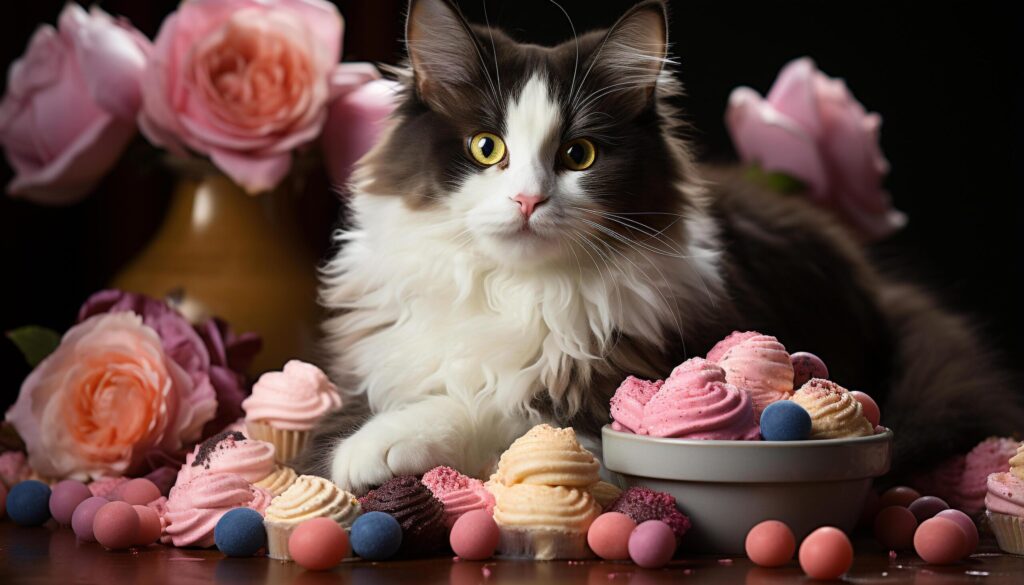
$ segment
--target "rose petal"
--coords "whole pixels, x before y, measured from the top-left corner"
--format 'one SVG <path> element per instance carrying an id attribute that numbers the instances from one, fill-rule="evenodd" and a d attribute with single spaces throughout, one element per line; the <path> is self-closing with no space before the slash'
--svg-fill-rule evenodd
<path id="1" fill-rule="evenodd" d="M 73 34 L 73 39 L 76 55 L 91 96 L 98 106 L 119 117 L 131 120 L 135 118 L 141 104 L 141 78 L 146 66 L 146 55 L 149 50 L 149 43 L 138 32 L 115 23 L 111 17 L 97 7 L 93 7 L 90 19 Z"/>
<path id="2" fill-rule="evenodd" d="M 215 150 L 210 153 L 213 163 L 250 194 L 256 194 L 273 189 L 284 177 L 291 168 L 291 154 L 274 154 L 263 156 L 252 154 L 239 153 L 223 150 Z"/>
<path id="3" fill-rule="evenodd" d="M 805 133 L 817 140 L 821 135 L 822 130 L 815 93 L 814 78 L 820 74 L 811 58 L 804 57 L 790 62 L 781 71 L 766 97 L 767 102 L 776 110 L 787 117 L 801 127 Z"/>
<path id="4" fill-rule="evenodd" d="M 375 145 L 386 127 L 388 118 L 396 106 L 400 88 L 397 82 L 386 80 L 374 80 L 339 96 L 331 105 L 322 140 L 325 162 L 330 178 L 335 185 L 341 186 L 345 184 L 353 165 Z"/>

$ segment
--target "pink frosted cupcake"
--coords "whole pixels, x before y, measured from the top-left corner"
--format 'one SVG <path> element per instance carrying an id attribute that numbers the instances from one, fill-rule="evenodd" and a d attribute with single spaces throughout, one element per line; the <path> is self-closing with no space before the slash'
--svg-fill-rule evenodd
<path id="1" fill-rule="evenodd" d="M 966 455 L 956 455 L 944 461 L 927 473 L 917 475 L 910 481 L 910 485 L 916 489 L 922 494 L 938 497 L 944 500 L 953 508 L 963 510 L 964 504 L 960 491 L 966 464 Z"/>
<path id="2" fill-rule="evenodd" d="M 1020 444 L 1015 454 L 1009 461 L 1009 472 L 1000 472 L 989 475 L 986 480 L 986 492 L 985 500 L 986 514 L 990 525 L 1000 547 L 1005 552 L 1018 555 L 1024 555 L 1024 444 Z"/>
<path id="3" fill-rule="evenodd" d="M 444 466 L 439 466 L 424 474 L 421 481 L 444 506 L 444 523 L 450 529 L 458 518 L 472 510 L 482 509 L 492 512 L 495 504 L 495 498 L 484 486 L 483 481 L 461 474 L 457 470 Z"/>
<path id="4" fill-rule="evenodd" d="M 793 393 L 794 371 L 790 357 L 784 346 L 775 337 L 752 332 L 736 332 L 717 344 L 708 354 L 708 361 L 714 362 L 721 366 L 729 383 L 750 392 L 753 398 L 756 422 L 760 420 L 760 414 L 770 403 L 788 398 Z"/>
<path id="5" fill-rule="evenodd" d="M 189 482 L 175 486 L 166 502 L 159 505 L 154 502 L 154 509 L 164 508 L 165 533 L 162 541 L 178 547 L 210 547 L 214 545 L 214 528 L 223 514 L 234 508 L 249 507 L 263 515 L 272 498 L 270 493 L 251 484 L 240 476 L 230 473 L 211 473 L 196 476 Z"/>
<path id="6" fill-rule="evenodd" d="M 984 503 L 988 489 L 988 476 L 994 473 L 1007 472 L 1010 468 L 1010 459 L 1016 454 L 1019 443 L 1013 439 L 1007 438 L 991 437 L 977 445 L 967 454 L 963 476 L 959 491 L 961 499 L 961 510 L 970 515 L 976 515 L 984 509 Z"/>
<path id="7" fill-rule="evenodd" d="M 301 452 L 315 423 L 324 415 L 341 407 L 342 401 L 337 388 L 318 367 L 293 359 L 287 363 L 282 372 L 270 372 L 262 375 L 253 387 L 252 395 L 243 402 L 242 406 L 246 413 L 246 424 L 250 437 L 272 443 L 276 448 L 276 460 L 280 463 L 287 463 Z"/>
<path id="8" fill-rule="evenodd" d="M 180 470 L 175 485 L 182 485 L 198 475 L 213 473 L 233 473 L 253 484 L 265 478 L 275 470 L 275 446 L 265 441 L 247 439 L 243 433 L 236 431 L 226 431 L 211 437 L 195 447 L 193 452 L 187 455 L 185 463 Z"/>
<path id="9" fill-rule="evenodd" d="M 628 376 L 617 389 L 610 402 L 611 415 L 613 419 L 612 428 L 618 431 L 625 431 L 640 434 L 647 434 L 642 425 L 644 407 L 650 399 L 664 385 L 662 380 L 653 382 L 637 378 L 633 376 Z"/>
<path id="10" fill-rule="evenodd" d="M 644 408 L 644 426 L 650 436 L 692 439 L 719 440 L 756 440 L 759 436 L 759 428 L 754 419 L 753 405 L 750 394 L 722 380 L 723 374 L 720 368 L 700 358 L 693 358 L 676 368 L 660 390 L 650 400 Z"/>

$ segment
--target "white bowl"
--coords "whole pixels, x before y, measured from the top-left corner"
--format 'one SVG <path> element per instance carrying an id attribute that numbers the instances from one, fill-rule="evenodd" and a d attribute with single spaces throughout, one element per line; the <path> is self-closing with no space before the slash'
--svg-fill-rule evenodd
<path id="1" fill-rule="evenodd" d="M 691 518 L 693 526 L 683 541 L 683 549 L 702 553 L 743 554 L 746 535 L 753 526 L 764 520 L 775 519 L 787 523 L 799 540 L 818 527 L 835 526 L 849 533 L 855 528 L 873 479 L 885 474 L 890 469 L 893 433 L 889 430 L 867 437 L 844 439 L 794 441 L 726 441 L 659 438 L 616 431 L 606 425 L 602 430 L 604 463 L 607 469 L 620 477 L 624 486 L 643 486 L 675 496 L 679 509 Z"/>

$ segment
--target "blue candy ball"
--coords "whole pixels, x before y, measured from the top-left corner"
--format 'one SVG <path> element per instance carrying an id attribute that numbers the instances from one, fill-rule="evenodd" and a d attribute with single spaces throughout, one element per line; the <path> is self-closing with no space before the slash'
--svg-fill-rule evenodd
<path id="1" fill-rule="evenodd" d="M 350 538 L 351 545 L 354 553 L 363 559 L 375 561 L 385 560 L 395 555 L 398 551 L 402 542 L 402 530 L 400 525 L 394 517 L 386 513 L 374 511 L 359 516 L 353 524 L 351 529 Z"/>
<path id="2" fill-rule="evenodd" d="M 249 508 L 235 508 L 224 514 L 217 523 L 214 530 L 214 537 L 216 546 L 221 552 L 230 557 L 249 557 L 254 555 L 267 544 L 267 536 L 262 517 L 258 512 Z"/>
<path id="3" fill-rule="evenodd" d="M 810 435 L 812 423 L 811 418 L 807 411 L 798 404 L 787 400 L 773 402 L 765 408 L 761 415 L 760 427 L 762 438 L 768 441 L 794 441 L 807 439 Z"/>
<path id="4" fill-rule="evenodd" d="M 12 520 L 20 526 L 40 526 L 50 519 L 49 501 L 51 496 L 51 490 L 49 486 L 39 481 L 33 480 L 26 480 L 16 484 L 11 488 L 7 498 L 7 511 Z"/>

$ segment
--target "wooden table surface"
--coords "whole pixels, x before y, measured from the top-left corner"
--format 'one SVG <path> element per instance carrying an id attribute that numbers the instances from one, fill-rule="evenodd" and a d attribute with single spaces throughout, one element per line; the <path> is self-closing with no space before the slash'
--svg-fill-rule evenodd
<path id="1" fill-rule="evenodd" d="M 542 583 L 605 585 L 689 584 L 768 585 L 809 583 L 795 563 L 780 569 L 759 569 L 744 558 L 723 559 L 706 557 L 676 561 L 661 570 L 643 570 L 631 564 L 594 561 L 527 562 L 523 561 L 454 562 L 449 558 L 378 563 L 347 561 L 331 572 L 308 572 L 292 563 L 283 563 L 264 558 L 228 559 L 215 550 L 177 549 L 158 545 L 121 552 L 106 552 L 96 543 L 79 543 L 69 529 L 15 527 L 9 520 L 0 522 L 0 585 L 93 583 L 102 585 L 214 583 L 218 585 L 299 585 L 406 583 L 447 583 L 455 585 Z M 1024 585 L 1024 558 L 1000 554 L 991 543 L 984 543 L 980 552 L 961 564 L 944 567 L 927 566 L 914 555 L 901 555 L 893 559 L 869 542 L 859 545 L 855 565 L 844 581 L 853 584 L 884 584 L 951 585 L 969 582 L 990 585 Z"/>

